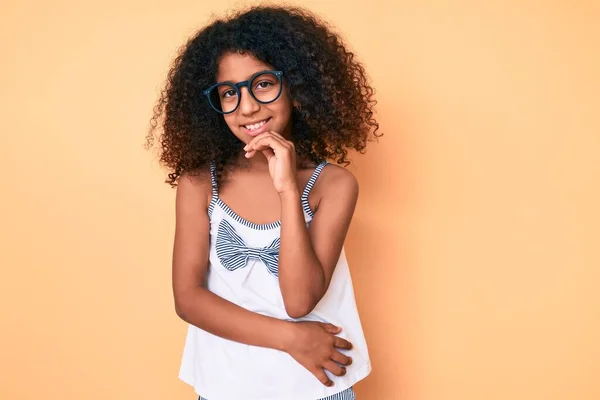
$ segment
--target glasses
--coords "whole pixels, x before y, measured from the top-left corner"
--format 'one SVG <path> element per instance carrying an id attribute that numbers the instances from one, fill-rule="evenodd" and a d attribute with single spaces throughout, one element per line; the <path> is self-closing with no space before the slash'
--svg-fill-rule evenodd
<path id="1" fill-rule="evenodd" d="M 223 82 L 217 83 L 205 90 L 203 92 L 212 108 L 219 113 L 224 114 L 229 114 L 235 112 L 239 106 L 241 97 L 241 87 L 247 87 L 248 91 L 254 100 L 261 104 L 268 104 L 277 100 L 280 96 L 282 92 L 282 71 L 268 70 L 256 73 L 248 80 L 236 84 L 229 82 Z"/>

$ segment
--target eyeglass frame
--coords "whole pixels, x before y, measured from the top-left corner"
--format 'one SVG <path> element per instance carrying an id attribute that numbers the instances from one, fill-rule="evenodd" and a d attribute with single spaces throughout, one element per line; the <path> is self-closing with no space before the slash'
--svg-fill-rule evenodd
<path id="1" fill-rule="evenodd" d="M 263 70 L 265 71 L 260 71 L 252 75 L 248 80 L 235 83 L 229 81 L 219 82 L 214 84 L 202 92 L 207 98 L 209 105 L 217 112 L 224 115 L 230 114 L 236 111 L 239 107 L 241 103 L 241 88 L 246 87 L 249 93 L 254 100 L 261 104 L 269 104 L 276 101 L 281 96 L 283 88 L 282 75 L 283 77 L 283 71 L 277 70 Z M 250 87 L 250 83 L 255 79 L 261 75 L 267 74 L 269 73 L 275 75 L 279 82 L 280 87 L 279 92 L 273 100 L 265 102 L 260 100 L 254 95 L 253 91 Z M 230 85 L 236 92 L 238 96 L 238 101 L 236 107 L 231 111 L 225 112 L 217 109 L 213 104 L 210 97 L 210 92 L 216 87 L 225 84 Z"/>

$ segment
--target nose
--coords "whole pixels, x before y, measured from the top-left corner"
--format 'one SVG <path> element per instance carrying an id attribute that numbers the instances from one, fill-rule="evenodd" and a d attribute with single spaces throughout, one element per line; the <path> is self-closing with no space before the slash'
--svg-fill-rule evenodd
<path id="1" fill-rule="evenodd" d="M 240 90 L 240 101 L 239 110 L 242 115 L 251 115 L 257 112 L 260 108 L 260 104 L 251 96 L 247 87 L 242 87 Z"/>

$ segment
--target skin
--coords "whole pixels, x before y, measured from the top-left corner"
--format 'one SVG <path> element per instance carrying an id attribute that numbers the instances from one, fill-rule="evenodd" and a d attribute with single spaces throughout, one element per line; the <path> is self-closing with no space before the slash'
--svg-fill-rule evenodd
<path id="1" fill-rule="evenodd" d="M 266 105 L 256 102 L 249 94 L 246 88 L 242 88 L 239 108 L 234 113 L 223 116 L 232 133 L 246 145 L 238 160 L 238 166 L 219 187 L 219 197 L 245 219 L 259 224 L 281 220 L 281 239 L 279 261 L 279 281 L 286 311 L 290 317 L 299 318 L 311 312 L 326 292 L 342 248 L 358 196 L 358 185 L 351 172 L 331 164 L 325 168 L 310 194 L 309 203 L 313 210 L 318 209 L 308 229 L 305 224 L 300 195 L 316 166 L 299 168 L 293 144 L 290 140 L 292 109 L 295 105 L 285 85 L 281 96 L 274 102 Z M 184 174 L 178 185 L 176 201 L 176 227 L 173 256 L 173 286 L 176 311 L 183 320 L 220 337 L 251 345 L 276 349 L 288 353 L 326 386 L 333 386 L 324 369 L 338 376 L 344 375 L 352 360 L 337 349 L 351 349 L 351 343 L 337 336 L 342 328 L 318 322 L 285 321 L 254 313 L 217 296 L 206 288 L 209 252 L 209 222 L 207 210 L 211 197 L 210 179 L 206 174 L 194 177 Z M 248 55 L 226 54 L 220 60 L 217 81 L 243 82 L 256 72 L 275 68 Z M 268 119 L 258 134 L 247 130 L 244 125 Z"/>

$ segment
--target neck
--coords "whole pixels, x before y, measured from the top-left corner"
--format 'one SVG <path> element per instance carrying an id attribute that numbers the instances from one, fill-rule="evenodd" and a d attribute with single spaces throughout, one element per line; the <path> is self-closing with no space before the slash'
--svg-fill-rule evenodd
<path id="1" fill-rule="evenodd" d="M 251 170 L 260 171 L 268 171 L 269 168 L 267 159 L 261 152 L 257 152 L 253 157 L 249 159 L 245 157 L 245 151 L 241 151 L 238 156 L 236 160 L 236 166 L 240 168 Z M 312 168 L 316 166 L 316 164 L 310 161 L 302 159 L 299 157 L 297 157 L 297 169 L 308 168 Z"/>
<path id="2" fill-rule="evenodd" d="M 268 171 L 268 162 L 265 156 L 261 152 L 257 152 L 253 157 L 249 159 L 245 157 L 245 151 L 241 151 L 238 156 L 236 162 L 237 166 L 248 169 L 257 170 L 264 170 Z"/>

